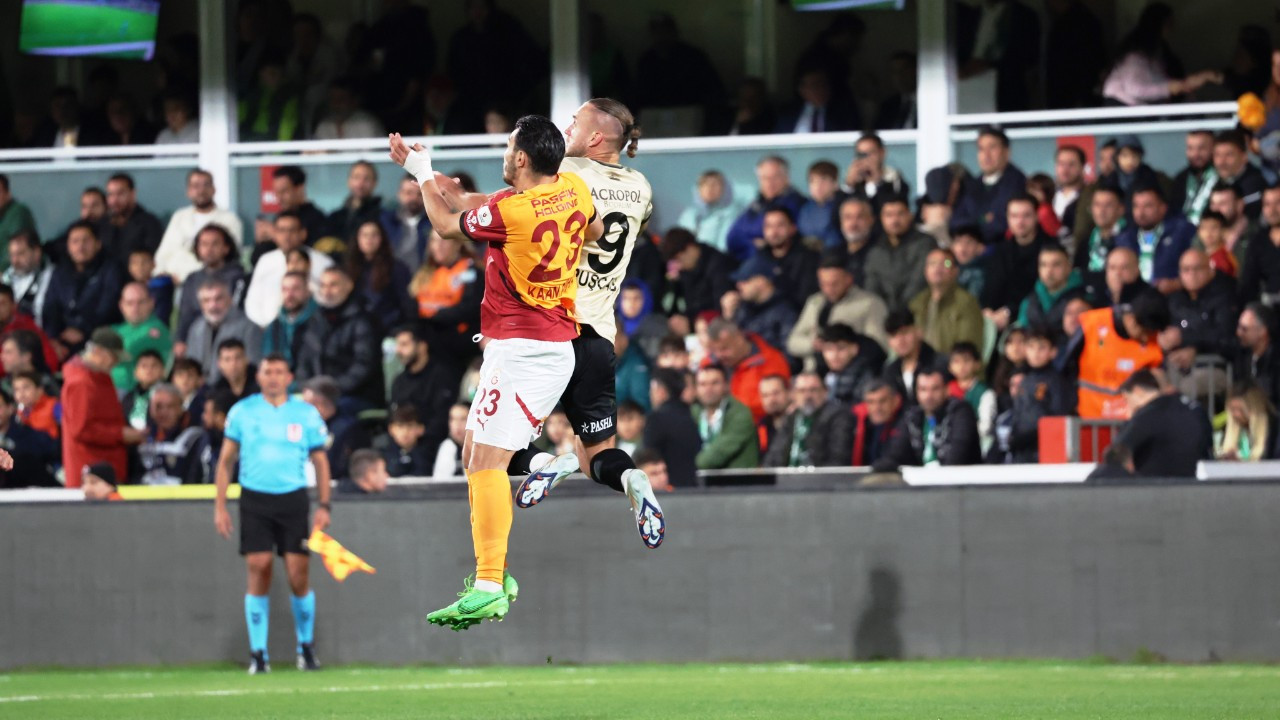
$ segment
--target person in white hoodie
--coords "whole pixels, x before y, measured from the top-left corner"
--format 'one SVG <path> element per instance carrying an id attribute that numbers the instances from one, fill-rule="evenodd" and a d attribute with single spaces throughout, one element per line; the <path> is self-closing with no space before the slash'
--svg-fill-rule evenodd
<path id="1" fill-rule="evenodd" d="M 731 185 L 719 170 L 707 170 L 700 175 L 694 193 L 694 202 L 681 213 L 676 225 L 692 231 L 699 242 L 713 247 L 722 252 L 726 250 L 728 233 L 735 220 L 746 209 L 746 203 L 737 201 Z"/>
<path id="2" fill-rule="evenodd" d="M 211 173 L 202 169 L 194 169 L 188 173 L 186 183 L 186 195 L 192 204 L 174 212 L 163 235 L 155 256 L 156 265 L 154 275 L 170 275 L 176 284 L 181 284 L 192 273 L 201 269 L 203 265 L 195 253 L 195 239 L 198 232 L 208 224 L 214 223 L 226 228 L 235 242 L 237 248 L 241 247 L 243 226 L 240 218 L 231 211 L 217 207 L 214 202 L 215 188 Z"/>

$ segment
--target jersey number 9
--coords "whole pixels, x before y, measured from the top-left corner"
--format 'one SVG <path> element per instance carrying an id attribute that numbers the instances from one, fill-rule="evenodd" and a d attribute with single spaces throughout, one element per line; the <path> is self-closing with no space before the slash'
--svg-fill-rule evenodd
<path id="1" fill-rule="evenodd" d="M 591 270 L 602 275 L 607 274 L 616 268 L 623 258 L 625 248 L 631 231 L 627 215 L 622 212 L 615 211 L 604 215 L 602 219 L 604 230 L 596 245 L 603 253 L 613 253 L 605 260 L 603 255 L 588 254 L 587 260 Z M 614 231 L 615 227 L 619 229 L 615 235 Z"/>

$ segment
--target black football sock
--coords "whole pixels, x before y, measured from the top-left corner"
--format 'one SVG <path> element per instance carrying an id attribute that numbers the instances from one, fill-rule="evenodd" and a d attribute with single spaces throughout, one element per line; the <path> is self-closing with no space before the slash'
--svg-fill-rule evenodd
<path id="1" fill-rule="evenodd" d="M 590 467 L 592 479 L 596 482 L 609 487 L 618 492 L 624 492 L 622 481 L 622 476 L 625 471 L 636 468 L 634 461 L 625 451 L 617 448 L 608 448 L 598 453 L 593 457 Z"/>
<path id="2" fill-rule="evenodd" d="M 516 451 L 513 455 L 507 470 L 509 475 L 514 476 L 522 476 L 531 474 L 530 465 L 533 459 L 543 451 L 533 446 L 528 446 L 524 450 Z"/>

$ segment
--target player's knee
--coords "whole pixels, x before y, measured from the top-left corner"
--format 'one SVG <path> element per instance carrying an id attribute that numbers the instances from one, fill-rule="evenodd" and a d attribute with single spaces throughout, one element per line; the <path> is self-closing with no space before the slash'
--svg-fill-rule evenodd
<path id="1" fill-rule="evenodd" d="M 615 447 L 608 447 L 594 454 L 590 462 L 590 476 L 594 481 L 622 492 L 622 474 L 626 471 L 636 467 L 631 457 L 624 451 Z"/>
<path id="2" fill-rule="evenodd" d="M 266 553 L 256 553 L 246 557 L 246 563 L 249 571 L 255 575 L 260 576 L 270 574 L 272 562 L 272 558 L 270 554 Z"/>

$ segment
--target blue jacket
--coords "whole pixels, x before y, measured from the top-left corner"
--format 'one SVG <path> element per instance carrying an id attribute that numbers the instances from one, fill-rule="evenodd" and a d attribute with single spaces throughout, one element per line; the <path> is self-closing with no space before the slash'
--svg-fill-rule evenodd
<path id="1" fill-rule="evenodd" d="M 395 208 L 383 208 L 380 217 L 380 223 L 386 233 L 394 255 L 409 269 L 411 274 L 421 265 L 425 257 L 432 227 L 425 213 L 416 226 L 416 250 L 411 253 L 401 253 L 402 231 L 401 225 Z"/>
<path id="2" fill-rule="evenodd" d="M 741 262 L 751 257 L 756 251 L 754 240 L 763 236 L 763 220 L 765 212 L 775 206 L 785 207 L 798 219 L 800 209 L 806 201 L 805 197 L 789 186 L 780 196 L 770 201 L 758 196 L 735 221 L 729 231 L 726 245 L 727 251 L 736 261 Z"/>
<path id="3" fill-rule="evenodd" d="M 1154 256 L 1149 270 L 1141 261 L 1142 255 L 1139 238 L 1146 234 L 1135 225 L 1129 225 L 1115 237 L 1115 246 L 1129 248 L 1139 256 L 1143 279 L 1151 283 L 1159 280 L 1179 278 L 1179 258 L 1189 248 L 1196 233 L 1196 228 L 1180 216 L 1167 216 L 1157 228 L 1158 235 L 1154 249 Z"/>

